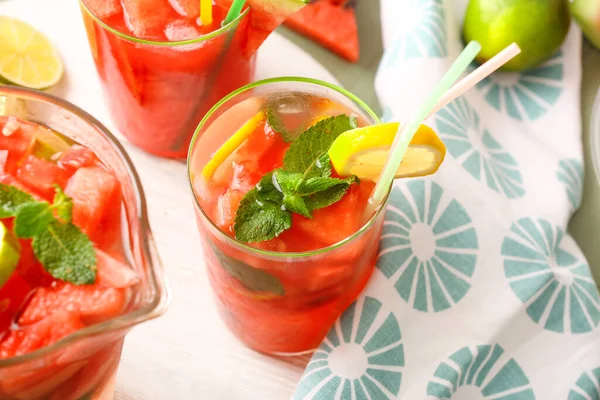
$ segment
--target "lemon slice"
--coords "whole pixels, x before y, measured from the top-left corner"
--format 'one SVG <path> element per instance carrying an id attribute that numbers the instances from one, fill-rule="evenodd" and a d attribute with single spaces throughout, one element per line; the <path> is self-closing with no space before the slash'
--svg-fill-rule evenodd
<path id="1" fill-rule="evenodd" d="M 256 128 L 266 117 L 264 112 L 260 111 L 248 121 L 233 135 L 216 151 L 210 160 L 203 169 L 202 174 L 206 180 L 210 178 L 216 170 L 253 132 Z"/>
<path id="2" fill-rule="evenodd" d="M 0 19 L 0 78 L 14 84 L 36 89 L 48 88 L 54 85 L 61 79 L 63 72 L 63 65 L 58 53 L 52 44 L 44 35 L 28 24 L 19 20 L 3 16 Z"/>
<path id="3" fill-rule="evenodd" d="M 362 179 L 377 181 L 382 170 L 400 123 L 385 123 L 376 125 L 354 129 L 343 133 L 334 141 L 328 153 L 335 169 L 342 176 L 355 175 Z M 446 147 L 433 130 L 425 125 L 421 125 L 410 143 L 408 148 L 396 173 L 394 178 L 416 177 L 425 176 L 435 173 L 444 160 L 446 152 Z"/>
<path id="4" fill-rule="evenodd" d="M 18 242 L 11 232 L 9 232 L 4 224 L 0 222 L 0 287 L 2 287 L 9 278 L 15 269 L 18 263 L 20 255 Z"/>

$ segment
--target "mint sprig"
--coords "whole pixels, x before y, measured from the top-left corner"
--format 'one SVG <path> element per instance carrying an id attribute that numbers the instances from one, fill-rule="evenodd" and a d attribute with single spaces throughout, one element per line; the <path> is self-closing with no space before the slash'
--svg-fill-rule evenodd
<path id="1" fill-rule="evenodd" d="M 0 218 L 14 217 L 14 231 L 17 237 L 33 239 L 32 246 L 36 257 L 48 272 L 54 277 L 77 285 L 94 283 L 96 276 L 96 254 L 91 241 L 79 228 L 71 223 L 73 202 L 57 185 L 56 192 L 52 205 L 44 201 L 37 201 L 30 195 L 13 186 L 0 183 Z"/>
<path id="2" fill-rule="evenodd" d="M 24 204 L 36 201 L 33 197 L 27 193 L 19 190 L 16 187 L 0 183 L 0 218 L 7 218 L 15 216 L 19 208 Z"/>
<path id="3" fill-rule="evenodd" d="M 78 285 L 94 283 L 96 278 L 96 253 L 90 240 L 80 229 L 71 223 L 62 223 L 55 220 L 43 231 L 33 238 L 32 246 L 35 256 L 44 266 L 47 271 L 55 278 Z"/>
<path id="4" fill-rule="evenodd" d="M 333 142 L 340 134 L 357 126 L 355 118 L 342 115 L 323 120 L 300 135 L 287 151 L 284 157 L 283 167 L 265 175 L 256 187 L 246 194 L 242 200 L 236 214 L 234 229 L 237 239 L 246 242 L 259 242 L 273 239 L 291 227 L 291 214 L 296 213 L 308 218 L 312 218 L 312 212 L 318 209 L 327 207 L 341 200 L 351 184 L 358 181 L 355 176 L 343 179 L 331 178 L 332 169 L 331 162 L 327 153 Z"/>

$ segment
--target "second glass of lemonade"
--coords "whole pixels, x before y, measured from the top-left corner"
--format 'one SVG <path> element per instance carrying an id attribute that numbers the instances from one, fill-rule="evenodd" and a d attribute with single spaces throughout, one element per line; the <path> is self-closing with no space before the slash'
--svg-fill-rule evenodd
<path id="1" fill-rule="evenodd" d="M 103 88 L 107 105 L 118 128 L 132 143 L 146 151 L 162 157 L 184 158 L 193 132 L 204 115 L 223 96 L 251 81 L 255 68 L 255 53 L 249 47 L 249 10 L 247 9 L 231 23 L 220 26 L 227 12 L 227 1 L 219 1 L 213 7 L 214 14 L 213 23 L 209 25 L 198 25 L 195 21 L 198 14 L 200 1 L 166 0 L 81 0 L 80 4 L 91 50 Z"/>
<path id="2" fill-rule="evenodd" d="M 370 216 L 363 215 L 375 183 L 368 181 L 350 181 L 337 175 L 325 153 L 311 162 L 309 152 L 331 140 L 331 135 L 343 128 L 360 127 L 379 123 L 377 116 L 367 105 L 349 92 L 328 83 L 302 78 L 280 78 L 258 82 L 242 88 L 224 98 L 203 119 L 193 138 L 188 159 L 189 175 L 202 242 L 206 256 L 205 262 L 220 314 L 231 331 L 248 346 L 263 353 L 283 355 L 299 354 L 316 349 L 335 321 L 356 298 L 368 282 L 374 268 L 384 216 L 385 203 Z M 284 200 L 288 207 L 263 209 L 264 202 L 273 200 L 276 205 L 282 198 L 283 175 L 299 180 L 295 185 L 311 213 L 305 212 Z M 344 179 L 348 185 L 327 190 L 313 185 L 316 181 L 336 184 Z M 294 160 L 305 162 L 309 165 L 304 173 L 284 171 L 294 165 Z M 258 218 L 249 231 L 243 227 L 249 219 Z M 286 229 L 277 229 L 282 222 Z M 273 228 L 280 232 L 273 237 Z M 316 129 L 307 135 L 308 129 Z"/>

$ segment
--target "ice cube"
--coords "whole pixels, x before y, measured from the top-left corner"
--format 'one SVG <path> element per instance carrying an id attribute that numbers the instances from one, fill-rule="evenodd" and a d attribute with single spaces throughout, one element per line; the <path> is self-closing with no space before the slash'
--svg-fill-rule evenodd
<path id="1" fill-rule="evenodd" d="M 126 23 L 135 36 L 142 38 L 156 38 L 161 37 L 166 23 L 173 11 L 166 0 L 122 0 L 122 4 L 124 9 Z"/>
<path id="2" fill-rule="evenodd" d="M 2 129 L 2 135 L 7 136 L 7 137 L 12 135 L 20 129 L 20 125 L 18 121 L 15 117 L 12 116 L 8 117 L 8 118 L 6 123 Z"/>
<path id="3" fill-rule="evenodd" d="M 274 108 L 278 113 L 283 114 L 292 114 L 305 113 L 309 108 L 309 104 L 306 98 L 302 95 L 295 93 L 288 95 L 276 95 L 271 97 L 268 102 L 270 106 Z"/>
<path id="4" fill-rule="evenodd" d="M 120 13 L 122 9 L 120 0 L 85 0 L 85 3 L 89 10 L 99 18 L 104 18 Z"/>
<path id="5" fill-rule="evenodd" d="M 200 0 L 169 0 L 169 2 L 175 11 L 179 14 L 191 20 L 194 20 L 199 17 L 200 9 Z"/>
<path id="6" fill-rule="evenodd" d="M 172 22 L 167 25 L 164 32 L 166 37 L 170 41 L 182 41 L 196 38 L 200 36 L 201 34 L 197 28 L 191 23 L 184 19 L 179 19 Z"/>

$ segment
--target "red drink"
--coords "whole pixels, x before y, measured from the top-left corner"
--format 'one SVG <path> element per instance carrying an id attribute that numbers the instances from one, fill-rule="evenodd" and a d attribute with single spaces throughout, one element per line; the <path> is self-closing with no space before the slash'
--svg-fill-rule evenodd
<path id="1" fill-rule="evenodd" d="M 228 25 L 220 27 L 232 0 L 218 0 L 213 8 L 214 20 L 210 26 L 198 25 L 199 0 L 82 0 L 82 11 L 92 52 L 112 116 L 121 132 L 134 144 L 151 153 L 166 157 L 184 158 L 193 132 L 204 114 L 220 99 L 232 91 L 250 82 L 254 74 L 256 50 L 273 29 L 285 19 L 285 15 L 272 15 L 274 5 L 267 10 L 260 10 L 254 3 L 261 5 L 263 0 L 250 1 L 252 7 Z M 279 0 L 280 3 L 294 3 L 298 0 Z"/>
<path id="2" fill-rule="evenodd" d="M 203 238 L 208 272 L 222 318 L 231 330 L 245 343 L 258 351 L 274 354 L 300 353 L 315 349 L 344 309 L 352 303 L 364 287 L 373 271 L 384 214 L 378 212 L 364 225 L 362 217 L 374 183 L 367 181 L 349 184 L 341 200 L 314 210 L 309 218 L 295 212 L 290 214 L 291 226 L 271 240 L 239 241 L 245 211 L 240 212 L 239 207 L 247 209 L 252 191 L 267 193 L 263 186 L 268 184 L 286 164 L 295 142 L 281 133 L 303 132 L 317 122 L 335 116 L 359 126 L 371 125 L 378 122 L 374 113 L 361 101 L 343 90 L 321 82 L 292 78 L 261 82 L 239 90 L 222 101 L 210 112 L 201 124 L 192 143 L 189 161 L 189 171 L 195 199 L 198 222 Z M 241 138 L 238 129 L 248 121 L 253 121 L 252 129 L 243 134 L 246 138 L 216 167 L 214 154 L 217 149 L 227 149 L 232 140 Z M 276 124 L 267 117 L 275 108 L 280 124 Z M 270 220 L 256 226 L 259 231 L 268 230 Z M 285 192 L 281 179 L 277 178 L 276 190 Z M 306 203 L 317 201 L 317 197 L 306 196 Z M 257 197 L 257 204 L 262 207 L 263 201 L 267 197 Z M 333 170 L 331 179 L 339 178 Z"/>
<path id="3" fill-rule="evenodd" d="M 0 231 L 3 235 L 0 265 L 0 398 L 76 400 L 84 398 L 111 398 L 125 334 L 133 325 L 162 314 L 166 301 L 164 284 L 154 268 L 155 257 L 148 248 L 149 232 L 144 231 L 146 223 L 144 214 L 139 220 L 138 198 L 140 189 L 129 162 L 109 133 L 87 114 L 71 105 L 37 92 L 0 86 Z M 23 210 L 41 208 L 31 220 Z M 32 230 L 36 222 L 50 217 L 43 227 Z M 7 203 L 8 192 L 19 192 L 19 196 Z M 72 200 L 72 209 L 66 206 Z"/>

